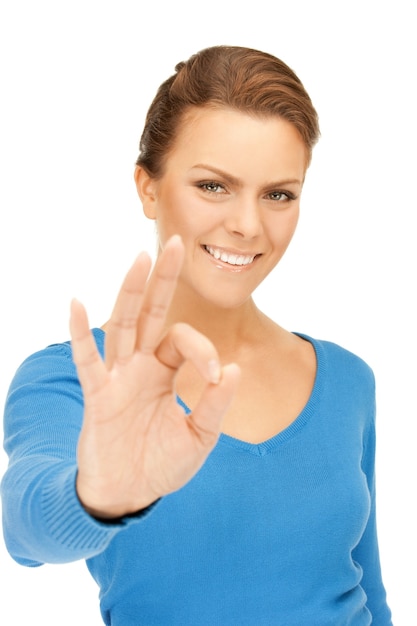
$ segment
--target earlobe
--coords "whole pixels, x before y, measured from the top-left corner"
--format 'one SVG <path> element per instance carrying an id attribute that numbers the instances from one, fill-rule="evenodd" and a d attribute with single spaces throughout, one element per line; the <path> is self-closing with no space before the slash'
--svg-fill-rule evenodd
<path id="1" fill-rule="evenodd" d="M 134 174 L 135 183 L 139 197 L 142 203 L 144 214 L 150 219 L 156 219 L 156 203 L 155 184 L 155 180 L 148 174 L 144 168 L 140 166 L 136 166 Z"/>

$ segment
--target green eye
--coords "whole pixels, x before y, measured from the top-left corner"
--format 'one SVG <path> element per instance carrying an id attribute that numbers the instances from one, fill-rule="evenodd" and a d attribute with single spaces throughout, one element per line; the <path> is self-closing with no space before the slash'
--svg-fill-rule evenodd
<path id="1" fill-rule="evenodd" d="M 288 191 L 272 191 L 272 192 L 268 194 L 268 197 L 275 202 L 286 202 L 289 200 L 295 200 L 296 196 Z"/>
<path id="2" fill-rule="evenodd" d="M 274 191 L 276 192 L 272 192 L 268 195 L 271 200 L 278 201 L 286 201 L 294 198 L 287 193 L 288 192 Z"/>
<path id="3" fill-rule="evenodd" d="M 204 191 L 215 194 L 224 193 L 225 191 L 224 187 L 221 184 L 214 181 L 209 181 L 207 182 L 202 182 L 198 184 L 198 187 Z"/>

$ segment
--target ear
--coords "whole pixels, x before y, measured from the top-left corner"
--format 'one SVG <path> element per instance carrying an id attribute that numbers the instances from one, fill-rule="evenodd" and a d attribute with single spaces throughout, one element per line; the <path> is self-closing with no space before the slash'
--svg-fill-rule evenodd
<path id="1" fill-rule="evenodd" d="M 156 219 L 156 181 L 148 174 L 144 168 L 140 166 L 136 166 L 134 173 L 134 178 L 138 194 L 142 203 L 145 216 L 151 219 Z"/>

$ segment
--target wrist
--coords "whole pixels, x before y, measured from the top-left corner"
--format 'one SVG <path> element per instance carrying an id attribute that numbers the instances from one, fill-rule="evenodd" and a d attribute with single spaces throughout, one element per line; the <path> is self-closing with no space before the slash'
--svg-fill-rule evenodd
<path id="1" fill-rule="evenodd" d="M 118 523 L 125 518 L 136 517 L 141 515 L 151 507 L 159 499 L 157 496 L 139 500 L 130 505 L 126 503 L 110 501 L 106 497 L 106 500 L 97 497 L 97 490 L 85 487 L 77 474 L 76 487 L 76 493 L 80 504 L 87 514 L 98 521 L 111 524 Z"/>

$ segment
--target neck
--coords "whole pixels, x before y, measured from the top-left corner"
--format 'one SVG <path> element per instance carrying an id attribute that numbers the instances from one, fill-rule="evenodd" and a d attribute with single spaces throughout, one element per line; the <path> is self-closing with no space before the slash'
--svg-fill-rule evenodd
<path id="1" fill-rule="evenodd" d="M 184 297 L 179 288 L 174 297 L 167 318 L 167 327 L 177 322 L 187 323 L 206 336 L 213 342 L 221 356 L 236 356 L 243 350 L 259 340 L 266 328 L 271 322 L 256 306 L 252 297 L 237 308 L 222 308 L 210 303 L 203 302 L 197 298 Z"/>

